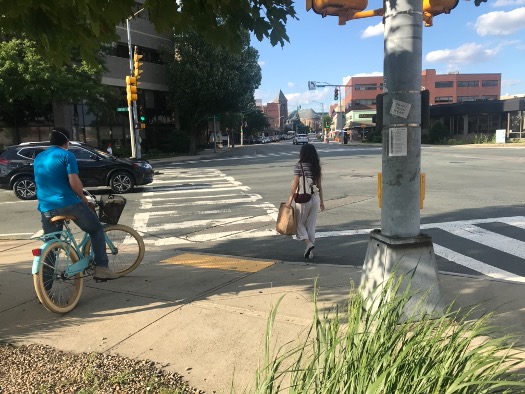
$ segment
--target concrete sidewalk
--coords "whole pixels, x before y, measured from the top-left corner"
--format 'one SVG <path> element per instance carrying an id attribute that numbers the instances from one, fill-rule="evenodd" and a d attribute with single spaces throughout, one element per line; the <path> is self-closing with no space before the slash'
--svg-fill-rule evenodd
<path id="1" fill-rule="evenodd" d="M 0 340 L 21 344 L 35 343 L 48 345 L 61 350 L 77 352 L 105 352 L 137 359 L 146 359 L 158 362 L 165 369 L 183 374 L 191 385 L 207 392 L 229 392 L 232 382 L 237 392 L 253 385 L 258 362 L 263 356 L 266 325 L 271 307 L 284 295 L 278 311 L 273 338 L 277 344 L 284 344 L 297 339 L 312 323 L 314 282 L 317 278 L 319 308 L 323 309 L 345 301 L 349 292 L 351 280 L 358 284 L 362 270 L 355 267 L 331 266 L 187 253 L 175 250 L 147 250 L 143 263 L 131 274 L 112 282 L 98 284 L 87 279 L 81 300 L 75 309 L 67 315 L 56 315 L 45 310 L 36 298 L 31 275 L 31 249 L 41 243 L 27 241 L 0 241 Z M 525 286 L 521 285 L 449 275 L 439 275 L 446 302 L 455 300 L 462 308 L 481 303 L 483 311 L 494 311 L 497 315 L 496 323 L 514 332 L 525 333 Z M 520 345 L 524 347 L 525 341 L 522 337 Z"/>

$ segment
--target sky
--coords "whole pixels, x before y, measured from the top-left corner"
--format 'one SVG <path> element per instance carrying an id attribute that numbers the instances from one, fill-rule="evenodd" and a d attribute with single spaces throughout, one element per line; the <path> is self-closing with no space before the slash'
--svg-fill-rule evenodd
<path id="1" fill-rule="evenodd" d="M 286 26 L 289 41 L 283 48 L 279 44 L 273 48 L 268 40 L 260 42 L 253 36 L 251 45 L 259 51 L 259 63 L 262 73 L 262 81 L 254 96 L 264 104 L 274 101 L 281 89 L 288 100 L 288 111 L 295 110 L 300 105 L 302 109 L 311 108 L 319 113 L 323 107 L 326 112 L 330 104 L 334 104 L 333 95 L 334 88 L 319 88 L 314 91 L 308 91 L 308 81 L 327 82 L 331 84 L 345 84 L 349 77 L 383 75 L 384 42 L 382 17 L 374 17 L 349 21 L 343 26 L 338 26 L 338 17 L 328 16 L 324 18 L 312 10 L 306 12 L 305 0 L 300 0 L 293 3 L 299 19 L 288 19 Z M 501 95 L 525 94 L 525 0 L 489 0 L 476 8 L 473 1 L 459 0 L 459 4 L 448 14 L 435 16 L 432 27 L 423 27 L 422 69 L 436 69 L 438 75 L 452 72 L 467 73 L 502 73 Z M 370 0 L 367 9 L 379 8 L 383 1 Z"/>

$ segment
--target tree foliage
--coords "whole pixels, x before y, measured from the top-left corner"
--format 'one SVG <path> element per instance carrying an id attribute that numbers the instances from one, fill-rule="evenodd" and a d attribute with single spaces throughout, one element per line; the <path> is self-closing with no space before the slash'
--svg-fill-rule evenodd
<path id="1" fill-rule="evenodd" d="M 245 125 L 244 130 L 245 136 L 254 134 L 258 132 L 262 131 L 270 127 L 271 124 L 266 114 L 258 110 L 254 110 L 249 112 L 244 115 L 244 119 Z"/>
<path id="2" fill-rule="evenodd" d="M 91 63 L 95 61 L 101 43 L 109 43 L 117 41 L 116 26 L 124 22 L 138 11 L 135 0 L 49 0 L 45 1 L 27 0 L 22 1 L 0 0 L 0 33 L 17 35 L 24 34 L 30 39 L 36 42 L 41 54 L 58 63 L 69 62 L 72 49 L 79 50 L 81 57 Z M 210 41 L 239 49 L 240 38 L 245 30 L 253 32 L 259 41 L 267 37 L 273 45 L 284 45 L 285 41 L 289 41 L 285 28 L 288 17 L 297 18 L 292 0 L 162 0 L 145 0 L 143 6 L 149 14 L 149 18 L 159 32 L 168 32 L 174 28 L 178 33 L 194 30 Z"/>
<path id="3" fill-rule="evenodd" d="M 52 102 L 59 103 L 72 103 L 87 100 L 94 112 L 104 112 L 105 108 L 109 102 L 114 100 L 114 90 L 100 82 L 104 70 L 102 65 L 90 65 L 83 61 L 77 61 L 61 66 L 52 63 L 38 52 L 35 43 L 27 39 L 21 38 L 15 38 L 7 41 L 0 41 L 0 108 L 9 115 L 14 116 L 14 110 L 16 106 L 43 108 L 47 106 Z"/>
<path id="4" fill-rule="evenodd" d="M 232 52 L 225 47 L 211 45 L 201 36 L 194 32 L 183 34 L 174 35 L 173 47 L 168 49 L 163 55 L 168 68 L 168 83 L 175 112 L 180 114 L 180 120 L 181 128 L 190 132 L 191 139 L 190 152 L 195 154 L 196 146 L 196 139 L 210 115 L 229 112 L 237 113 L 250 106 L 253 101 L 255 89 L 261 84 L 261 70 L 258 64 L 258 53 L 254 48 L 249 46 L 249 36 L 247 32 L 242 36 L 241 43 L 243 48 L 241 52 Z"/>

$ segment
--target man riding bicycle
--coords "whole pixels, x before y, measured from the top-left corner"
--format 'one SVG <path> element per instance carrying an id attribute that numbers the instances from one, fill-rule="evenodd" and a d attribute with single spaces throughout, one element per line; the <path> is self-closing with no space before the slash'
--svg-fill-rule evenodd
<path id="1" fill-rule="evenodd" d="M 49 221 L 52 217 L 59 215 L 70 215 L 75 217 L 74 222 L 78 227 L 89 234 L 92 242 L 95 269 L 93 275 L 94 279 L 105 280 L 115 279 L 120 277 L 108 267 L 108 259 L 103 228 L 97 216 L 87 205 L 88 201 L 83 192 L 83 186 L 78 174 L 78 167 L 76 157 L 72 152 L 68 151 L 70 134 L 66 129 L 57 127 L 51 131 L 50 139 L 51 147 L 37 155 L 34 161 L 34 172 L 38 205 L 37 209 L 41 212 L 42 227 L 45 234 L 62 230 L 62 224 L 56 224 Z"/>

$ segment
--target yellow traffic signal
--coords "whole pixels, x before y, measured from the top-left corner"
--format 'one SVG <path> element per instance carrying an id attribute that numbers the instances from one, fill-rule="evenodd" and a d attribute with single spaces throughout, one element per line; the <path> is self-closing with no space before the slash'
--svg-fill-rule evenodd
<path id="1" fill-rule="evenodd" d="M 144 71 L 139 68 L 144 64 L 139 61 L 143 58 L 143 55 L 139 55 L 135 50 L 134 57 L 134 75 L 137 79 L 140 78 L 140 74 Z"/>
<path id="2" fill-rule="evenodd" d="M 138 99 L 137 90 L 137 85 L 136 87 L 137 82 L 136 77 L 130 76 L 126 76 L 126 86 L 127 96 L 128 106 L 129 104 L 130 106 L 132 101 L 136 101 Z"/>
<path id="3" fill-rule="evenodd" d="M 434 16 L 444 13 L 449 14 L 451 10 L 457 6 L 459 0 L 423 0 L 423 19 L 426 27 L 432 26 L 432 20 Z"/>
<path id="4" fill-rule="evenodd" d="M 321 14 L 324 18 L 328 15 L 333 16 L 339 16 L 339 24 L 344 25 L 348 20 L 352 19 L 355 13 L 362 11 L 368 6 L 368 0 L 306 0 L 306 11 L 313 9 L 315 13 Z"/>

